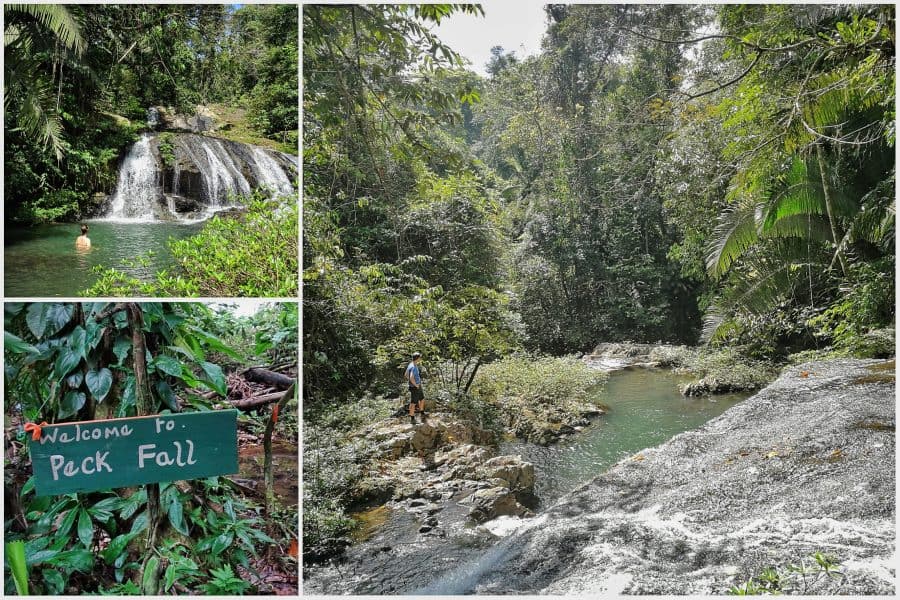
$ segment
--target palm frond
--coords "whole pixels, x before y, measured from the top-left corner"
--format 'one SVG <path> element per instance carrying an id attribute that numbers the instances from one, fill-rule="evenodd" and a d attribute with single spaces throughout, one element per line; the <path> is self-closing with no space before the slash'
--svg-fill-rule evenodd
<path id="1" fill-rule="evenodd" d="M 707 252 L 707 269 L 713 277 L 721 277 L 735 261 L 750 247 L 758 240 L 758 229 L 757 222 L 761 218 L 763 205 L 746 202 L 733 207 L 722 212 L 719 217 L 719 221 L 713 233 Z"/>
<path id="2" fill-rule="evenodd" d="M 8 3 L 4 5 L 4 14 L 8 23 L 10 14 L 18 13 L 30 16 L 47 29 L 53 33 L 63 46 L 79 55 L 84 52 L 86 45 L 85 41 L 81 34 L 81 29 L 73 16 L 64 5 L 42 4 Z M 5 35 L 5 42 L 8 46 L 8 39 Z"/>

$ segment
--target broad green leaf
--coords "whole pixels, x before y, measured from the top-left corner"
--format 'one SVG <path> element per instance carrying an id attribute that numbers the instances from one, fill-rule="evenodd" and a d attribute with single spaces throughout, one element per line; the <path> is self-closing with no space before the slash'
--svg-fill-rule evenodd
<path id="1" fill-rule="evenodd" d="M 201 362 L 200 365 L 204 372 L 208 376 L 208 381 L 214 390 L 219 394 L 223 396 L 227 395 L 226 380 L 222 368 L 215 364 L 207 362 Z"/>
<path id="2" fill-rule="evenodd" d="M 51 559 L 61 552 L 58 550 L 41 550 L 30 554 L 26 554 L 26 561 L 28 566 L 31 566 L 42 563 Z"/>
<path id="3" fill-rule="evenodd" d="M 229 532 L 226 532 L 221 534 L 216 538 L 211 547 L 211 552 L 213 556 L 216 556 L 229 547 L 233 541 L 234 537 L 233 533 Z"/>
<path id="4" fill-rule="evenodd" d="M 147 562 L 144 569 L 141 590 L 145 593 L 158 585 L 155 581 L 157 577 L 156 572 L 158 568 L 159 560 L 156 556 L 152 556 Z"/>
<path id="5" fill-rule="evenodd" d="M 126 380 L 122 395 L 117 412 L 117 417 L 125 417 L 129 415 L 130 411 L 136 407 L 136 381 L 134 375 L 128 375 Z"/>
<path id="6" fill-rule="evenodd" d="M 72 508 L 67 512 L 55 534 L 55 538 L 66 537 L 73 526 L 78 515 L 78 511 L 77 508 Z"/>
<path id="7" fill-rule="evenodd" d="M 83 407 L 86 402 L 86 395 L 82 392 L 73 390 L 66 393 L 61 402 L 58 416 L 61 420 L 67 418 L 75 414 Z"/>
<path id="8" fill-rule="evenodd" d="M 113 378 L 112 373 L 108 368 L 103 368 L 98 371 L 94 370 L 89 371 L 85 376 L 85 382 L 92 395 L 97 402 L 102 402 L 109 392 L 112 384 Z"/>
<path id="9" fill-rule="evenodd" d="M 4 331 L 4 346 L 5 350 L 15 354 L 21 354 L 25 353 L 30 354 L 40 354 L 40 352 L 37 348 L 11 333 Z"/>
<path id="10" fill-rule="evenodd" d="M 87 338 L 87 332 L 83 327 L 77 326 L 66 338 L 68 347 L 78 354 L 80 358 L 85 358 L 88 350 L 86 342 Z"/>
<path id="11" fill-rule="evenodd" d="M 25 543 L 21 541 L 10 542 L 5 544 L 5 556 L 6 560 L 10 566 L 16 590 L 18 595 L 22 596 L 29 595 L 27 566 L 25 552 Z"/>
<path id="12" fill-rule="evenodd" d="M 65 588 L 66 580 L 58 570 L 54 569 L 42 569 L 42 577 L 46 587 L 46 592 L 50 595 L 59 595 L 63 593 Z"/>
<path id="13" fill-rule="evenodd" d="M 59 303 L 32 303 L 28 308 L 26 314 L 26 323 L 33 334 L 39 339 L 51 336 L 59 331 L 70 321 L 74 313 L 74 305 Z"/>
<path id="14" fill-rule="evenodd" d="M 85 573 L 92 569 L 94 562 L 94 554 L 87 550 L 78 549 L 61 552 L 45 562 L 61 567 L 69 572 L 73 570 Z"/>
<path id="15" fill-rule="evenodd" d="M 54 371 L 55 379 L 60 380 L 71 372 L 78 365 L 81 360 L 81 355 L 69 348 L 65 347 L 60 347 L 55 364 Z"/>
<path id="16" fill-rule="evenodd" d="M 180 403 L 172 388 L 165 381 L 160 381 L 156 383 L 156 390 L 159 397 L 168 408 L 173 411 L 180 411 Z"/>
<path id="17" fill-rule="evenodd" d="M 66 378 L 66 382 L 70 388 L 75 389 L 81 386 L 84 379 L 83 372 L 77 371 L 71 374 Z"/>
<path id="18" fill-rule="evenodd" d="M 113 352 L 117 358 L 116 366 L 121 366 L 124 362 L 132 346 L 131 340 L 125 336 L 119 336 L 113 346 Z"/>
<path id="19" fill-rule="evenodd" d="M 149 518 L 146 510 L 137 515 L 134 520 L 132 526 L 131 533 L 139 533 L 148 526 L 149 522 Z"/>
<path id="20" fill-rule="evenodd" d="M 183 508 L 180 500 L 176 495 L 169 504 L 168 513 L 169 520 L 173 527 L 180 533 L 186 536 L 190 534 L 183 517 Z"/>
<path id="21" fill-rule="evenodd" d="M 132 531 L 131 533 L 120 535 L 112 539 L 107 547 L 99 554 L 106 564 L 113 565 L 120 556 L 125 551 L 127 546 L 130 541 L 140 534 L 140 531 Z"/>
<path id="22" fill-rule="evenodd" d="M 93 524 L 91 518 L 86 509 L 82 508 L 79 510 L 78 525 L 78 536 L 83 545 L 88 548 L 90 547 L 93 539 Z"/>
<path id="23" fill-rule="evenodd" d="M 155 359 L 154 364 L 157 369 L 168 375 L 175 377 L 181 377 L 182 367 L 181 362 L 171 356 L 161 355 Z"/>

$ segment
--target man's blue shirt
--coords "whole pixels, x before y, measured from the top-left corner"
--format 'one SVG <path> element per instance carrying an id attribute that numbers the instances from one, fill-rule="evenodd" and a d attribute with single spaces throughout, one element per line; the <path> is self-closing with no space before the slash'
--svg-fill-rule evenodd
<path id="1" fill-rule="evenodd" d="M 414 377 L 415 384 L 420 387 L 421 381 L 420 372 L 418 366 L 413 362 L 411 362 L 406 369 L 405 376 L 406 380 L 409 381 L 410 372 Z"/>

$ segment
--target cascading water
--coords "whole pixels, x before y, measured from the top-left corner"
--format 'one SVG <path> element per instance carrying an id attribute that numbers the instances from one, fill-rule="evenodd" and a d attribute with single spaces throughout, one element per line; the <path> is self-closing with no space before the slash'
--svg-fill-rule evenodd
<path id="1" fill-rule="evenodd" d="M 252 167 L 259 180 L 261 187 L 266 187 L 273 191 L 275 195 L 284 195 L 293 193 L 293 185 L 278 162 L 263 149 L 255 146 L 252 151 L 252 156 L 253 160 Z"/>
<path id="2" fill-rule="evenodd" d="M 139 221 L 168 220 L 186 222 L 200 221 L 223 209 L 239 205 L 239 198 L 249 196 L 255 188 L 267 188 L 271 196 L 289 196 L 293 191 L 292 177 L 297 163 L 294 157 L 268 151 L 259 147 L 207 136 L 181 133 L 160 134 L 168 137 L 157 142 L 153 133 L 145 133 L 129 150 L 121 166 L 117 185 L 104 220 Z"/>
<path id="3" fill-rule="evenodd" d="M 158 203 L 161 192 L 159 184 L 159 169 L 150 147 L 151 136 L 145 133 L 130 149 L 120 169 L 115 193 L 112 199 L 110 209 L 106 217 L 111 220 L 126 220 L 143 221 L 156 219 L 156 212 L 154 208 Z"/>

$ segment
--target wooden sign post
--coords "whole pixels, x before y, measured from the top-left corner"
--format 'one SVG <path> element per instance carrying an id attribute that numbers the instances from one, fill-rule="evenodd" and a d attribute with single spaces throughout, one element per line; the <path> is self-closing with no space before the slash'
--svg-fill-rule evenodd
<path id="1" fill-rule="evenodd" d="M 123 487 L 165 481 L 196 479 L 238 472 L 236 409 L 219 411 L 184 413 L 47 425 L 42 426 L 39 440 L 28 439 L 35 478 L 36 495 L 41 496 Z"/>

